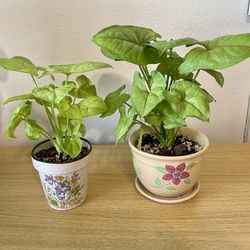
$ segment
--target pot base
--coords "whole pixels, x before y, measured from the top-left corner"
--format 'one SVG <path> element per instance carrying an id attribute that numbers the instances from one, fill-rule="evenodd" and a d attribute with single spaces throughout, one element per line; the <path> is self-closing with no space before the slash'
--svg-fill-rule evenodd
<path id="1" fill-rule="evenodd" d="M 170 198 L 158 196 L 150 192 L 141 184 L 140 180 L 136 177 L 135 180 L 135 185 L 137 189 L 142 195 L 151 200 L 160 203 L 171 204 L 183 202 L 188 200 L 194 197 L 198 192 L 200 188 L 200 182 L 198 181 L 194 186 L 192 189 L 182 196 L 174 198 Z"/>

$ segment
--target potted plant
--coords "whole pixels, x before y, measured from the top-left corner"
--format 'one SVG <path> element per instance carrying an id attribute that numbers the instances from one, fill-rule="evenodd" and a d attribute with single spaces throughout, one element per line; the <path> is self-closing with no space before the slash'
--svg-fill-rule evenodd
<path id="1" fill-rule="evenodd" d="M 172 39 L 168 41 L 160 40 L 161 36 L 151 29 L 128 25 L 115 25 L 105 28 L 98 32 L 92 39 L 94 43 L 100 47 L 102 52 L 107 57 L 119 61 L 126 61 L 138 66 L 139 72 L 134 73 L 131 94 L 121 94 L 125 86 L 108 95 L 105 100 L 108 110 L 102 116 L 110 115 L 118 109 L 120 113 L 120 119 L 116 128 L 116 138 L 117 142 L 124 138 L 132 127 L 138 124 L 141 128 L 130 136 L 129 143 L 131 148 L 134 166 L 137 175 L 136 182 L 137 189 L 144 195 L 153 200 L 165 203 L 174 203 L 189 199 L 199 191 L 199 176 L 201 159 L 208 147 L 208 138 L 199 131 L 187 127 L 186 118 L 193 117 L 203 121 L 209 121 L 209 103 L 215 100 L 202 86 L 198 78 L 200 72 L 204 72 L 213 77 L 218 84 L 222 87 L 224 83 L 223 75 L 216 70 L 230 67 L 250 57 L 250 34 L 228 35 L 211 40 L 201 41 L 191 38 Z M 175 50 L 180 46 L 190 48 L 184 56 Z M 155 69 L 150 71 L 148 66 Z"/>
<path id="2" fill-rule="evenodd" d="M 6 134 L 8 138 L 15 138 L 14 131 L 23 122 L 26 135 L 30 140 L 38 140 L 43 137 L 48 138 L 34 147 L 31 154 L 33 165 L 39 172 L 45 195 L 48 201 L 49 206 L 58 210 L 67 210 L 78 206 L 83 203 L 86 197 L 87 187 L 87 182 L 88 164 L 92 147 L 89 141 L 81 138 L 85 136 L 86 128 L 82 122 L 85 118 L 102 113 L 107 109 L 106 105 L 102 99 L 97 96 L 95 87 L 84 73 L 86 72 L 110 67 L 110 65 L 99 62 L 85 62 L 77 64 L 61 65 L 51 65 L 46 67 L 36 66 L 27 58 L 19 56 L 11 58 L 0 58 L 0 65 L 7 70 L 21 72 L 30 75 L 33 81 L 34 85 L 30 93 L 26 93 L 21 95 L 8 98 L 3 104 L 5 104 L 15 101 L 22 101 L 15 110 L 9 122 Z M 32 116 L 32 105 L 38 105 L 45 114 L 51 129 L 46 128 L 37 122 Z M 56 74 L 62 74 L 66 77 L 61 83 L 57 83 L 56 78 Z M 45 76 L 49 77 L 48 84 L 40 84 L 39 80 Z M 77 74 L 77 76 L 71 79 L 73 74 Z"/>

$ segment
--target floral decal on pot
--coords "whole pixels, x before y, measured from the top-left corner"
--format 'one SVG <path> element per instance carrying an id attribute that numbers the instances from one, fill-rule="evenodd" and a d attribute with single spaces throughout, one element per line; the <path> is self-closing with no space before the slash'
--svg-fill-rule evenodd
<path id="1" fill-rule="evenodd" d="M 155 187 L 159 188 L 164 187 L 165 187 L 169 190 L 176 190 L 176 186 L 177 186 L 181 183 L 188 184 L 192 183 L 191 182 L 190 178 L 189 180 L 190 174 L 187 170 L 189 170 L 193 167 L 195 163 L 190 163 L 187 167 L 185 162 L 183 162 L 175 167 L 171 165 L 165 165 L 165 167 L 156 167 L 157 171 L 163 174 L 162 178 L 158 177 L 155 180 Z"/>
<path id="2" fill-rule="evenodd" d="M 80 204 L 83 199 L 83 193 L 81 192 L 84 186 L 80 184 L 80 178 L 78 173 L 74 173 L 70 176 L 66 175 L 68 176 L 58 175 L 60 176 L 46 175 L 44 177 L 44 182 L 43 184 L 45 193 L 49 203 L 52 207 L 54 207 L 58 209 L 66 209 L 77 205 Z"/>

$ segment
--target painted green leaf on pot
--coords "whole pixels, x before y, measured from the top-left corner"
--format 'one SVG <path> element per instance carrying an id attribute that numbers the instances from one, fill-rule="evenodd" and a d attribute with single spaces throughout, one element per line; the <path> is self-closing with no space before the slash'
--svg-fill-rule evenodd
<path id="1" fill-rule="evenodd" d="M 176 188 L 172 186 L 166 186 L 166 189 L 171 190 L 169 191 L 173 191 L 177 189 Z"/>
<path id="2" fill-rule="evenodd" d="M 130 96 L 127 94 L 121 94 L 122 90 L 125 89 L 125 85 L 123 85 L 115 91 L 107 95 L 104 101 L 105 102 L 107 106 L 107 110 L 101 115 L 102 118 L 108 116 L 109 116 L 116 112 L 119 108 L 121 106 L 126 102 L 129 100 Z"/>
<path id="3" fill-rule="evenodd" d="M 67 152 L 70 156 L 73 159 L 77 157 L 81 151 L 82 147 L 82 143 L 80 138 L 78 136 L 74 135 L 72 137 L 68 136 L 65 137 L 65 144 Z"/>
<path id="4" fill-rule="evenodd" d="M 209 120 L 209 104 L 210 98 L 205 91 L 196 84 L 188 81 L 182 80 L 184 81 L 179 81 L 175 83 L 171 86 L 171 92 L 165 92 L 166 100 L 170 105 L 172 109 L 184 119 L 188 117 L 196 117 L 202 120 L 207 121 Z"/>
<path id="5" fill-rule="evenodd" d="M 155 40 L 161 36 L 155 32 L 151 29 L 146 28 L 127 25 L 114 25 L 103 29 L 100 31 L 93 37 L 92 41 L 101 48 L 104 53 L 110 58 L 127 61 L 139 65 L 144 65 L 152 63 L 159 63 L 159 55 L 158 50 L 148 45 L 150 42 Z"/>
<path id="6" fill-rule="evenodd" d="M 25 120 L 25 129 L 26 135 L 29 139 L 33 140 L 37 140 L 41 138 L 40 129 L 37 124 L 35 120 L 27 119 L 29 120 Z"/>
<path id="7" fill-rule="evenodd" d="M 186 184 L 190 184 L 191 182 L 191 180 L 190 179 L 186 179 L 182 181 Z"/>
<path id="8" fill-rule="evenodd" d="M 120 118 L 115 130 L 116 136 L 116 142 L 118 143 L 121 139 L 125 137 L 130 129 L 134 126 L 135 122 L 134 120 L 135 116 L 135 111 L 131 107 L 128 111 L 128 115 L 126 114 L 126 110 L 124 105 L 119 108 Z"/>
<path id="9" fill-rule="evenodd" d="M 160 178 L 158 176 L 155 180 L 155 183 L 156 187 L 161 187 L 162 183 Z"/>
<path id="10" fill-rule="evenodd" d="M 187 165 L 186 170 L 190 170 L 195 164 L 193 161 L 192 163 L 190 163 Z"/>
<path id="11" fill-rule="evenodd" d="M 250 56 L 250 33 L 246 33 L 248 34 L 232 35 L 226 36 L 215 39 L 207 42 L 206 48 L 197 47 L 188 52 L 184 59 L 184 62 L 180 65 L 179 70 L 181 74 L 185 74 L 196 70 L 203 69 L 223 69 L 234 65 L 246 59 Z"/>
<path id="12" fill-rule="evenodd" d="M 36 66 L 28 59 L 24 57 L 20 56 L 14 56 L 16 57 L 8 58 L 0 58 L 0 66 L 1 66 L 7 70 L 19 72 L 26 73 L 34 76 L 38 76 L 38 74 Z"/>
<path id="13" fill-rule="evenodd" d="M 21 103 L 14 112 L 10 120 L 7 128 L 6 135 L 9 139 L 10 137 L 15 138 L 14 133 L 15 130 L 22 120 L 29 115 L 30 115 L 32 107 L 32 103 L 29 101 L 25 101 Z"/>
<path id="14" fill-rule="evenodd" d="M 163 167 L 157 166 L 156 168 L 160 173 L 164 173 L 165 174 L 167 172 L 165 168 Z"/>
<path id="15" fill-rule="evenodd" d="M 104 68 L 108 68 L 112 67 L 108 64 L 100 62 L 85 62 L 77 64 L 59 65 L 50 65 L 49 68 L 56 70 L 52 73 L 62 73 L 68 75 L 72 74 L 73 73 L 82 73 Z"/>
<path id="16" fill-rule="evenodd" d="M 100 97 L 96 96 L 90 96 L 83 100 L 84 101 L 79 102 L 79 105 L 81 109 L 83 117 L 86 117 L 95 115 L 100 114 L 106 111 L 107 109 L 107 107 L 105 103 Z"/>
<path id="17" fill-rule="evenodd" d="M 147 89 L 145 80 L 144 79 L 138 72 L 135 72 L 132 85 L 131 98 L 131 104 L 141 117 L 144 117 L 150 113 L 157 105 L 159 103 L 163 100 L 164 100 L 164 96 L 163 93 L 166 87 L 166 83 L 164 78 L 162 74 L 161 73 L 156 71 L 152 71 L 150 79 L 149 86 L 150 89 Z"/>

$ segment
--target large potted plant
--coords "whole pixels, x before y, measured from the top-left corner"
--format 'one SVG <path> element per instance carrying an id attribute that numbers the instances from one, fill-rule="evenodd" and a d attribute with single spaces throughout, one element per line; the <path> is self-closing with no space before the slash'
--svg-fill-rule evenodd
<path id="1" fill-rule="evenodd" d="M 39 172 L 41 181 L 49 206 L 58 210 L 67 210 L 78 206 L 83 203 L 86 197 L 87 187 L 88 164 L 91 151 L 91 143 L 82 138 L 86 132 L 86 128 L 82 122 L 85 118 L 102 113 L 107 109 L 106 105 L 102 99 L 97 96 L 95 87 L 84 73 L 89 71 L 111 67 L 110 65 L 99 62 L 85 62 L 77 64 L 63 65 L 51 65 L 46 67 L 36 66 L 27 58 L 19 56 L 11 58 L 0 58 L 0 65 L 7 70 L 21 72 L 30 75 L 34 85 L 30 93 L 25 93 L 21 95 L 8 98 L 4 103 L 5 104 L 15 101 L 21 102 L 14 112 L 9 122 L 6 133 L 8 138 L 15 138 L 14 131 L 23 122 L 26 135 L 30 140 L 38 140 L 43 137 L 48 138 L 34 147 L 31 154 L 33 165 Z M 32 116 L 32 106 L 38 105 L 47 117 L 49 126 L 45 127 L 38 123 Z M 56 80 L 56 74 L 63 74 L 66 79 L 59 83 Z M 48 84 L 43 84 L 39 83 L 40 79 L 47 76 Z M 72 74 L 78 74 L 73 79 Z"/>
<path id="2" fill-rule="evenodd" d="M 128 62 L 138 66 L 139 72 L 134 73 L 131 94 L 122 94 L 123 86 L 106 97 L 105 101 L 109 109 L 102 116 L 110 115 L 119 108 L 120 119 L 116 128 L 116 139 L 118 143 L 136 123 L 141 127 L 130 137 L 129 143 L 137 176 L 136 181 L 136 187 L 145 196 L 153 200 L 166 203 L 172 203 L 190 199 L 199 191 L 199 176 L 201 159 L 208 147 L 208 138 L 199 131 L 187 127 L 186 118 L 193 117 L 203 121 L 209 121 L 209 103 L 215 100 L 202 86 L 199 80 L 199 73 L 204 72 L 210 75 L 222 87 L 224 83 L 223 75 L 216 70 L 230 67 L 250 57 L 250 34 L 228 35 L 211 40 L 201 41 L 191 38 L 183 38 L 175 40 L 158 40 L 162 37 L 151 29 L 127 25 L 113 25 L 98 32 L 92 39 L 94 43 L 100 47 L 103 54 L 109 58 Z M 180 46 L 191 47 L 183 57 L 176 50 Z M 151 72 L 148 66 L 155 68 Z"/>

